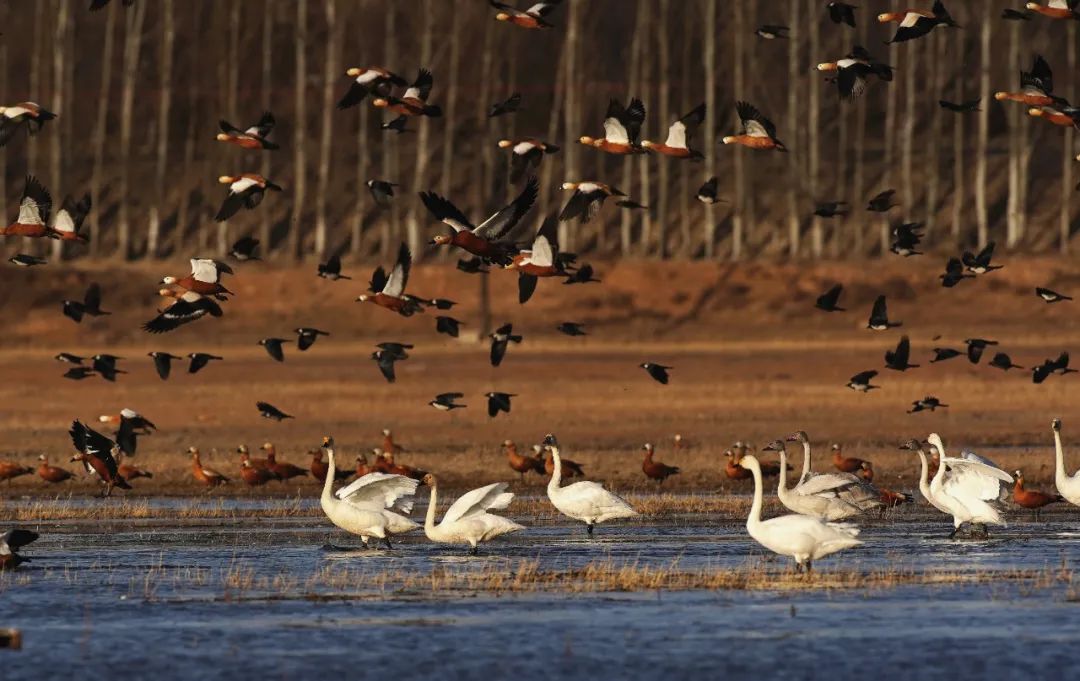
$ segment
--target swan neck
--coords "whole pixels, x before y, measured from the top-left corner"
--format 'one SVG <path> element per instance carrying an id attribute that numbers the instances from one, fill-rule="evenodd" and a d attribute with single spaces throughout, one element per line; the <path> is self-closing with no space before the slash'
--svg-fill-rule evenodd
<path id="1" fill-rule="evenodd" d="M 921 470 L 920 473 L 919 485 L 920 491 L 923 495 L 929 501 L 930 494 L 929 490 L 928 471 L 928 462 L 924 451 L 920 449 L 917 453 L 919 457 Z"/>
<path id="2" fill-rule="evenodd" d="M 553 473 L 548 485 L 548 492 L 556 491 L 560 488 L 561 480 L 561 460 L 558 447 L 551 445 L 550 450 L 552 454 L 553 464 Z"/>
<path id="3" fill-rule="evenodd" d="M 431 489 L 429 505 L 425 517 L 425 531 L 429 532 L 435 528 L 435 517 L 437 502 L 437 488 L 436 484 L 432 484 Z"/>
<path id="4" fill-rule="evenodd" d="M 1061 440 L 1060 432 L 1054 430 L 1055 450 L 1055 475 L 1056 481 L 1065 479 L 1067 475 L 1065 470 L 1063 450 Z"/>
<path id="5" fill-rule="evenodd" d="M 787 459 L 785 450 L 781 449 L 779 453 L 779 465 L 780 467 L 778 479 L 778 496 L 787 492 Z"/>
<path id="6" fill-rule="evenodd" d="M 749 516 L 747 520 L 747 528 L 758 525 L 761 521 L 761 511 L 763 503 L 763 483 L 760 465 L 750 465 L 751 472 L 754 479 L 754 483 L 755 487 L 753 501 Z M 782 460 L 781 466 L 783 466 L 783 457 Z"/>
<path id="7" fill-rule="evenodd" d="M 321 500 L 324 504 L 333 502 L 332 488 L 335 477 L 335 456 L 332 448 L 327 448 L 328 462 L 327 474 L 323 486 Z"/>
<path id="8" fill-rule="evenodd" d="M 938 468 L 931 483 L 932 484 L 940 484 L 944 477 L 946 465 L 945 458 L 945 452 L 942 446 L 934 445 L 934 447 L 938 450 L 939 460 Z"/>
<path id="9" fill-rule="evenodd" d="M 805 479 L 811 471 L 811 447 L 809 442 L 803 442 L 802 444 L 804 457 L 803 460 L 801 479 Z"/>

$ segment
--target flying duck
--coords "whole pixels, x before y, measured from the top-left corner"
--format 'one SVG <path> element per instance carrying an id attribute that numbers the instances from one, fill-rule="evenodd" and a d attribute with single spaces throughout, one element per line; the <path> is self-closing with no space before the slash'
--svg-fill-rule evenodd
<path id="1" fill-rule="evenodd" d="M 412 262 L 412 256 L 407 245 L 403 242 L 400 246 L 396 262 L 388 276 L 381 266 L 377 267 L 372 276 L 369 286 L 370 294 L 362 294 L 356 298 L 356 302 L 369 302 L 397 313 L 406 317 L 411 316 L 418 311 L 422 311 L 422 305 L 405 298 L 404 291 L 407 285 Z"/>
<path id="2" fill-rule="evenodd" d="M 623 107 L 617 100 L 611 98 L 603 124 L 604 130 L 604 138 L 595 138 L 588 136 L 579 137 L 579 142 L 584 145 L 593 147 L 612 154 L 623 155 L 643 152 L 637 140 L 646 115 L 644 104 L 638 98 L 632 98 L 627 106 Z"/>
<path id="3" fill-rule="evenodd" d="M 274 116 L 269 112 L 264 112 L 257 123 L 242 131 L 223 119 L 219 121 L 219 127 L 221 131 L 215 138 L 219 141 L 237 146 L 244 149 L 255 149 L 274 150 L 279 149 L 278 145 L 270 142 L 267 138 L 275 126 Z"/>
<path id="4" fill-rule="evenodd" d="M 1080 13 L 1077 9 L 1080 4 L 1080 0 L 1050 0 L 1044 5 L 1037 2 L 1027 2 L 1025 6 L 1027 10 L 1037 13 L 1048 18 L 1058 20 L 1067 19 L 1080 20 Z"/>
<path id="5" fill-rule="evenodd" d="M 933 30 L 939 26 L 960 27 L 951 17 L 941 1 L 936 0 L 931 11 L 912 9 L 904 11 L 880 13 L 877 18 L 880 23 L 898 22 L 899 26 L 892 39 L 887 43 L 897 43 L 919 38 L 929 34 Z"/>
<path id="6" fill-rule="evenodd" d="M 842 58 L 833 62 L 820 63 L 815 67 L 819 71 L 837 73 L 835 80 L 838 88 L 838 93 L 841 99 L 850 100 L 857 98 L 865 92 L 869 78 L 875 75 L 880 81 L 889 82 L 893 79 L 893 73 L 891 67 L 876 60 L 861 46 L 856 45 L 849 54 Z"/>
<path id="7" fill-rule="evenodd" d="M 233 274 L 233 271 L 229 265 L 209 258 L 193 258 L 189 260 L 191 272 L 184 277 L 166 276 L 160 281 L 161 285 L 174 287 L 205 296 L 212 296 L 222 299 L 224 295 L 232 293 L 221 283 L 221 279 L 224 274 Z"/>
<path id="8" fill-rule="evenodd" d="M 0 147 L 2 147 L 14 136 L 18 129 L 25 125 L 29 135 L 36 134 L 47 122 L 56 118 L 56 114 L 49 111 L 34 102 L 24 102 L 11 106 L 0 106 Z"/>
<path id="9" fill-rule="evenodd" d="M 751 104 L 740 100 L 736 105 L 737 113 L 740 119 L 742 128 L 739 134 L 726 136 L 722 140 L 723 144 L 734 144 L 756 149 L 768 150 L 787 151 L 786 147 L 776 137 L 775 125 Z"/>
<path id="10" fill-rule="evenodd" d="M 347 109 L 360 103 L 371 93 L 378 95 L 390 95 L 393 86 L 404 87 L 408 84 L 404 78 L 384 68 L 378 67 L 351 67 L 345 73 L 354 79 L 348 91 L 342 97 L 336 105 L 339 110 Z"/>
<path id="11" fill-rule="evenodd" d="M 498 142 L 498 146 L 503 149 L 511 148 L 511 170 L 509 178 L 512 184 L 516 184 L 526 177 L 534 177 L 545 154 L 553 154 L 559 152 L 559 147 L 533 138 L 521 138 L 519 139 L 503 139 Z"/>
<path id="12" fill-rule="evenodd" d="M 513 256 L 511 262 L 506 265 L 506 269 L 516 270 L 519 274 L 518 280 L 519 304 L 525 304 L 534 293 L 539 278 L 566 276 L 563 266 L 556 256 L 558 252 L 557 234 L 559 221 L 554 215 L 545 219 L 537 233 L 529 250 L 524 250 Z"/>
<path id="13" fill-rule="evenodd" d="M 609 185 L 599 182 L 589 181 L 581 182 L 565 182 L 561 185 L 563 190 L 573 190 L 574 192 L 562 210 L 559 216 L 559 221 L 566 221 L 578 218 L 582 224 L 587 223 L 598 214 L 605 200 L 610 196 L 627 196 L 623 192 Z"/>
<path id="14" fill-rule="evenodd" d="M 449 200 L 433 192 L 421 192 L 420 197 L 423 204 L 436 219 L 452 228 L 452 233 L 437 235 L 430 241 L 431 245 L 443 245 L 454 246 L 487 260 L 504 264 L 509 263 L 509 253 L 514 243 L 520 240 L 516 228 L 535 203 L 538 192 L 538 184 L 534 177 L 513 201 L 475 227 L 464 214 Z"/>
<path id="15" fill-rule="evenodd" d="M 267 190 L 278 192 L 282 192 L 282 187 L 255 173 L 244 173 L 235 176 L 225 175 L 218 178 L 219 183 L 229 185 L 229 190 L 219 210 L 215 216 L 215 220 L 219 222 L 229 220 L 243 207 L 250 210 L 256 208 L 261 202 Z"/>
<path id="16" fill-rule="evenodd" d="M 24 189 L 20 200 L 18 217 L 15 222 L 6 227 L 0 227 L 0 236 L 44 237 L 50 235 L 49 216 L 52 204 L 52 199 L 47 189 L 33 175 L 28 175 L 25 180 Z"/>
<path id="17" fill-rule="evenodd" d="M 1052 70 L 1047 61 L 1040 55 L 1035 55 L 1031 71 L 1020 71 L 1020 92 L 1000 91 L 995 93 L 995 99 L 999 101 L 1014 101 L 1033 107 L 1052 106 L 1062 102 L 1060 98 L 1053 96 L 1053 75 Z"/>
<path id="18" fill-rule="evenodd" d="M 550 28 L 554 26 L 546 21 L 545 17 L 553 11 L 563 0 L 544 0 L 536 3 L 523 11 L 496 0 L 489 0 L 490 5 L 499 11 L 494 18 L 499 21 L 504 21 L 523 28 L 532 29 Z"/>
<path id="19" fill-rule="evenodd" d="M 72 422 L 69 434 L 77 453 L 72 457 L 71 462 L 81 461 L 87 472 L 96 475 L 104 486 L 103 496 L 110 496 L 113 488 L 131 489 L 126 480 L 120 475 L 115 457 L 120 451 L 119 446 L 112 440 L 76 420 Z"/>
<path id="20" fill-rule="evenodd" d="M 91 196 L 87 194 L 77 203 L 69 196 L 65 197 L 60 208 L 56 213 L 50 225 L 47 236 L 64 241 L 73 241 L 81 243 L 88 243 L 88 238 L 85 234 L 80 233 L 83 223 L 91 208 Z"/>
<path id="21" fill-rule="evenodd" d="M 505 355 L 510 342 L 519 344 L 523 341 L 523 336 L 513 334 L 513 324 L 507 323 L 497 329 L 492 333 L 488 335 L 491 340 L 490 355 L 490 362 L 492 366 L 497 367 L 500 365 Z"/>
<path id="22" fill-rule="evenodd" d="M 699 160 L 704 157 L 699 151 L 689 148 L 690 139 L 699 126 L 704 122 L 706 111 L 706 103 L 702 103 L 670 125 L 666 141 L 662 144 L 643 139 L 641 145 L 644 149 L 674 158 Z"/>
<path id="23" fill-rule="evenodd" d="M 440 107 L 425 103 L 433 86 L 433 77 L 429 70 L 421 68 L 414 83 L 407 88 L 400 99 L 388 94 L 379 96 L 373 100 L 373 106 L 381 108 L 385 108 L 405 116 L 417 116 L 440 117 L 442 112 Z"/>

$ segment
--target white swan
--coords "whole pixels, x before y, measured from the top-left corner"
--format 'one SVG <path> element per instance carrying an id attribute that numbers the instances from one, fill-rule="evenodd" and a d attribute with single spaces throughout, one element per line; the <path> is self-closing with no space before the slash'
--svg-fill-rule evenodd
<path id="1" fill-rule="evenodd" d="M 419 481 L 402 475 L 374 472 L 359 478 L 336 492 L 335 497 L 357 507 L 380 512 L 386 521 L 386 536 L 384 542 L 390 548 L 389 536 L 403 534 L 420 528 L 419 524 L 395 511 L 407 514 L 411 512 L 413 507 L 413 496 Z M 368 536 L 360 535 L 364 545 L 368 545 Z"/>
<path id="2" fill-rule="evenodd" d="M 505 518 L 489 513 L 488 510 L 507 508 L 515 495 L 507 491 L 508 483 L 494 483 L 468 492 L 455 501 L 446 512 L 439 524 L 434 523 L 437 504 L 437 478 L 429 473 L 424 476 L 422 482 L 430 487 L 431 495 L 424 526 L 425 533 L 429 540 L 442 543 L 467 543 L 471 545 L 470 553 L 476 555 L 478 542 L 488 541 L 502 535 L 525 529 L 522 525 Z"/>
<path id="3" fill-rule="evenodd" d="M 1070 476 L 1066 473 L 1060 432 L 1061 428 L 1061 419 L 1053 419 L 1052 426 L 1054 436 L 1056 457 L 1055 484 L 1059 494 L 1067 501 L 1074 505 L 1080 505 L 1080 471 Z"/>
<path id="4" fill-rule="evenodd" d="M 800 442 L 803 448 L 803 465 L 799 483 L 791 490 L 797 494 L 831 497 L 836 496 L 861 510 L 867 510 L 883 506 L 878 489 L 870 483 L 852 474 L 835 472 L 825 473 L 816 473 L 811 470 L 811 449 L 808 435 L 803 431 L 798 431 L 786 439 L 790 442 Z"/>
<path id="5" fill-rule="evenodd" d="M 829 521 L 833 521 L 851 517 L 860 513 L 861 508 L 839 497 L 831 491 L 821 494 L 805 494 L 787 490 L 787 460 L 784 442 L 779 439 L 765 446 L 762 451 L 774 451 L 779 453 L 780 468 L 777 495 L 783 505 L 793 512 Z M 810 479 L 811 485 L 824 475 Z"/>
<path id="6" fill-rule="evenodd" d="M 912 439 L 899 447 L 902 449 L 916 452 L 920 459 L 921 469 L 919 481 L 919 486 L 920 492 L 926 501 L 932 506 L 943 513 L 951 515 L 951 511 L 935 498 L 930 488 L 928 476 L 928 461 L 922 444 L 918 440 Z"/>
<path id="7" fill-rule="evenodd" d="M 551 451 L 554 467 L 553 473 L 547 488 L 547 494 L 553 505 L 563 514 L 571 518 L 586 523 L 588 536 L 592 537 L 594 525 L 612 519 L 632 517 L 639 515 L 626 501 L 592 481 L 583 481 L 574 483 L 565 487 L 561 487 L 561 459 L 557 441 L 553 435 L 548 434 L 543 443 Z"/>
<path id="8" fill-rule="evenodd" d="M 852 524 L 828 523 L 814 517 L 799 514 L 785 515 L 765 521 L 760 520 L 763 501 L 763 485 L 760 464 L 753 455 L 746 455 L 740 464 L 750 470 L 755 482 L 754 499 L 746 525 L 748 532 L 753 539 L 766 548 L 780 555 L 791 556 L 796 562 L 797 570 L 812 570 L 812 561 L 864 543 L 855 538 L 860 530 Z"/>
<path id="9" fill-rule="evenodd" d="M 976 460 L 965 458 L 947 458 L 940 435 L 932 432 L 928 437 L 929 444 L 936 448 L 939 454 L 939 468 L 930 484 L 931 496 L 953 516 L 954 530 L 950 536 L 954 536 L 962 524 L 967 523 L 980 527 L 985 535 L 985 524 L 1006 525 L 999 511 L 991 502 L 997 501 L 1002 494 L 1001 482 L 1012 483 L 1013 477 L 1004 471 Z"/>
<path id="10" fill-rule="evenodd" d="M 328 456 L 328 470 L 320 501 L 322 509 L 333 524 L 346 531 L 361 537 L 365 544 L 370 537 L 381 539 L 390 548 L 389 534 L 401 532 L 419 527 L 415 523 L 392 512 L 386 510 L 386 506 L 393 506 L 409 487 L 402 476 L 389 476 L 376 480 L 370 480 L 363 484 L 364 477 L 338 492 L 345 498 L 337 498 L 332 492 L 335 469 L 334 441 L 332 437 L 324 437 L 323 448 Z M 415 490 L 416 482 L 412 481 L 411 491 Z M 352 498 L 356 498 L 357 503 L 353 503 Z"/>

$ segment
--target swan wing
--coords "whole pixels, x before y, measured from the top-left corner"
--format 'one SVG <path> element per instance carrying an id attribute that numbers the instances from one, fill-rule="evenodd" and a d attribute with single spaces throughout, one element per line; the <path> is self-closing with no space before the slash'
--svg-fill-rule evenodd
<path id="1" fill-rule="evenodd" d="M 418 529 L 420 525 L 408 518 L 399 514 L 385 510 L 381 513 L 386 520 L 386 530 L 392 534 L 403 534 Z"/>
<path id="2" fill-rule="evenodd" d="M 969 450 L 964 450 L 961 454 L 961 458 L 970 461 L 983 464 L 994 468 L 1001 469 L 996 463 Z"/>
<path id="3" fill-rule="evenodd" d="M 506 491 L 509 484 L 502 482 L 488 485 L 471 491 L 463 495 L 452 504 L 443 517 L 442 523 L 452 523 L 475 514 L 482 513 L 490 509 L 498 509 L 507 508 L 515 495 Z"/>
<path id="4" fill-rule="evenodd" d="M 395 507 L 408 514 L 412 508 L 412 501 L 403 499 L 403 497 L 411 497 L 415 492 L 419 481 L 400 475 L 375 472 L 365 475 L 336 492 L 337 498 L 357 506 L 368 506 L 380 509 Z"/>
<path id="5" fill-rule="evenodd" d="M 850 485 L 860 480 L 852 474 L 826 473 L 824 474 L 811 474 L 806 481 L 798 485 L 793 491 L 799 494 L 806 495 L 816 495 L 825 492 L 832 492 Z"/>

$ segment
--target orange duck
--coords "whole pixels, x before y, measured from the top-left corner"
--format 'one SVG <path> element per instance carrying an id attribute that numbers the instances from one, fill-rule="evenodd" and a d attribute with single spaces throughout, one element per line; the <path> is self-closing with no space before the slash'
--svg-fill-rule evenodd
<path id="1" fill-rule="evenodd" d="M 406 448 L 394 441 L 391 429 L 382 429 L 383 441 L 382 447 L 383 451 L 387 452 L 393 455 L 407 451 Z"/>
<path id="2" fill-rule="evenodd" d="M 207 487 L 214 487 L 231 482 L 229 478 L 214 470 L 206 467 L 201 464 L 200 455 L 198 449 L 193 446 L 187 451 L 191 454 L 192 460 L 192 472 L 195 479 Z"/>
<path id="3" fill-rule="evenodd" d="M 1078 0 L 1050 0 L 1044 5 L 1037 2 L 1027 2 L 1025 7 L 1029 10 L 1051 19 L 1060 20 L 1071 19 L 1076 20 L 1080 20 L 1080 12 L 1076 9 L 1078 4 Z"/>
<path id="4" fill-rule="evenodd" d="M 225 120 L 219 120 L 219 128 L 223 131 L 216 136 L 216 140 L 237 146 L 244 149 L 254 149 L 277 150 L 279 146 L 267 140 L 275 125 L 275 120 L 271 112 L 264 112 L 257 123 L 244 130 L 240 130 Z"/>
<path id="5" fill-rule="evenodd" d="M 312 458 L 310 469 L 311 475 L 319 482 L 324 484 L 329 468 L 327 463 L 323 461 L 321 448 L 308 451 Z M 352 473 L 346 468 L 335 469 L 335 480 L 339 481 L 348 478 Z"/>
<path id="6" fill-rule="evenodd" d="M 508 260 L 508 254 L 513 243 L 520 240 L 515 233 L 515 229 L 534 204 L 538 194 L 538 184 L 535 178 L 528 182 L 519 195 L 510 203 L 475 227 L 466 215 L 447 199 L 433 192 L 421 192 L 420 197 L 422 202 L 435 219 L 450 227 L 453 232 L 436 236 L 428 243 L 438 246 L 454 246 L 484 259 L 505 264 Z"/>
<path id="7" fill-rule="evenodd" d="M 871 462 L 867 461 L 863 461 L 856 475 L 863 480 L 869 482 L 873 482 L 874 476 L 874 471 Z"/>
<path id="8" fill-rule="evenodd" d="M 1034 511 L 1036 520 L 1039 519 L 1041 508 L 1052 503 L 1064 501 L 1064 498 L 1059 494 L 1049 494 L 1038 491 L 1025 489 L 1024 478 L 1021 470 L 1015 472 L 1016 479 L 1014 485 L 1013 496 L 1013 500 L 1017 505 Z"/>
<path id="9" fill-rule="evenodd" d="M 276 462 L 276 449 L 271 443 L 267 442 L 262 445 L 262 449 L 267 452 L 267 467 L 279 480 L 284 481 L 295 477 L 306 476 L 308 471 L 295 465 L 285 462 Z"/>
<path id="10" fill-rule="evenodd" d="M 516 270 L 519 274 L 518 281 L 519 303 L 524 304 L 530 299 L 535 291 L 539 278 L 565 277 L 567 273 L 558 257 L 558 244 L 557 240 L 559 220 L 553 215 L 545 219 L 537 233 L 529 250 L 524 250 L 513 256 L 511 262 L 504 267 L 510 270 Z"/>
<path id="11" fill-rule="evenodd" d="M 893 508 L 906 503 L 911 503 L 915 500 L 912 495 L 900 492 L 896 492 L 883 488 L 879 488 L 879 498 L 883 505 L 882 511 Z"/>
<path id="12" fill-rule="evenodd" d="M 581 465 L 576 462 L 560 457 L 562 466 L 562 478 L 584 477 L 584 473 Z M 545 474 L 549 477 L 553 475 L 554 469 L 554 462 L 551 452 L 541 449 L 541 451 L 545 451 L 544 466 Z"/>
<path id="13" fill-rule="evenodd" d="M 362 453 L 357 455 L 356 460 L 355 474 L 358 478 L 376 471 L 374 467 L 369 466 L 366 456 Z M 323 480 L 325 483 L 325 475 Z"/>
<path id="14" fill-rule="evenodd" d="M 500 11 L 495 15 L 495 20 L 507 22 L 526 29 L 534 29 L 549 28 L 553 26 L 545 20 L 546 16 L 560 4 L 563 0 L 543 0 L 531 5 L 527 10 L 519 10 L 511 6 L 496 0 L 489 0 L 492 7 Z"/>
<path id="15" fill-rule="evenodd" d="M 41 130 L 45 123 L 56 118 L 55 114 L 36 103 L 27 101 L 11 106 L 0 106 L 0 148 L 5 145 L 24 124 L 27 128 L 28 133 L 32 135 Z"/>
<path id="16" fill-rule="evenodd" d="M 123 462 L 123 453 L 121 450 L 117 455 L 118 470 L 120 474 L 125 480 L 129 481 L 140 478 L 153 478 L 153 474 L 136 466 L 129 464 Z"/>
<path id="17" fill-rule="evenodd" d="M 120 474 L 115 456 L 120 450 L 114 441 L 82 424 L 79 420 L 74 420 L 69 431 L 73 446 L 77 450 L 71 461 L 81 461 L 88 473 L 95 474 L 104 486 L 102 497 L 109 497 L 114 487 L 122 489 L 132 489 L 124 477 Z"/>
<path id="18" fill-rule="evenodd" d="M 1029 116 L 1042 118 L 1057 126 L 1064 127 L 1076 127 L 1080 128 L 1080 110 L 1073 108 L 1067 108 L 1061 109 L 1050 106 L 1037 107 L 1029 108 L 1028 112 Z"/>
<path id="19" fill-rule="evenodd" d="M 510 440 L 505 440 L 502 444 L 503 449 L 505 450 L 510 467 L 516 472 L 518 472 L 523 482 L 525 474 L 531 471 L 543 475 L 545 474 L 544 465 L 540 458 L 519 454 L 515 443 Z"/>
<path id="20" fill-rule="evenodd" d="M 38 457 L 40 463 L 37 469 L 37 473 L 44 481 L 55 484 L 63 482 L 71 478 L 72 474 L 67 470 L 57 467 L 49 465 L 47 459 L 46 455 L 43 454 Z"/>
<path id="21" fill-rule="evenodd" d="M 659 462 L 653 460 L 654 448 L 650 443 L 646 443 L 642 448 L 645 452 L 642 467 L 643 472 L 649 479 L 654 480 L 661 484 L 670 476 L 680 473 L 680 468 Z"/>
<path id="22" fill-rule="evenodd" d="M 689 147 L 690 138 L 705 119 L 706 105 L 703 103 L 670 125 L 666 142 L 658 143 L 647 140 L 642 140 L 641 145 L 645 150 L 673 158 L 699 160 L 703 158 L 703 154 Z"/>
<path id="23" fill-rule="evenodd" d="M 842 472 L 849 473 L 855 473 L 861 470 L 864 463 L 869 463 L 861 459 L 853 457 L 843 457 L 841 444 L 832 444 L 832 460 L 835 468 Z"/>
<path id="24" fill-rule="evenodd" d="M 163 278 L 160 283 L 168 286 L 172 286 L 204 296 L 221 296 L 232 293 L 220 283 L 222 274 L 233 274 L 233 270 L 227 264 L 206 258 L 194 258 L 190 260 L 191 273 L 183 277 L 168 276 Z"/>
<path id="25" fill-rule="evenodd" d="M 381 452 L 378 456 L 382 459 L 383 467 L 380 471 L 396 475 L 400 475 L 421 481 L 426 474 L 427 476 L 427 471 L 403 464 L 396 464 L 394 460 L 394 455 L 387 452 Z"/>
<path id="26" fill-rule="evenodd" d="M 525 178 L 534 176 L 538 169 L 544 155 L 558 153 L 559 147 L 534 138 L 521 138 L 519 139 L 501 139 L 498 143 L 499 148 L 512 150 L 510 182 L 515 185 Z"/>
<path id="27" fill-rule="evenodd" d="M 376 268 L 372 276 L 369 286 L 370 294 L 364 294 L 357 297 L 356 302 L 369 302 L 407 317 L 411 316 L 418 311 L 422 311 L 422 306 L 414 300 L 405 296 L 404 292 L 407 285 L 412 262 L 411 253 L 407 245 L 403 242 L 400 246 L 396 262 L 388 277 L 381 266 Z"/>
<path id="28" fill-rule="evenodd" d="M 1031 71 L 1021 71 L 1020 76 L 1021 88 L 1019 92 L 1000 91 L 995 93 L 995 99 L 1001 101 L 1010 101 L 1019 102 L 1034 107 L 1050 106 L 1055 104 L 1060 100 L 1052 95 L 1053 87 L 1053 80 L 1052 71 L 1049 65 L 1041 55 L 1036 55 Z"/>
<path id="29" fill-rule="evenodd" d="M 605 133 L 604 138 L 594 138 L 586 135 L 579 138 L 580 144 L 593 147 L 612 154 L 623 155 L 644 152 L 638 142 L 641 126 L 645 120 L 646 112 L 643 104 L 638 98 L 632 98 L 627 106 L 623 107 L 617 100 L 611 98 L 603 125 Z"/>
<path id="30" fill-rule="evenodd" d="M 732 480 L 741 480 L 750 479 L 752 475 L 751 471 L 741 466 L 736 459 L 735 452 L 730 449 L 724 451 L 724 456 L 728 459 L 725 468 L 725 473 L 728 478 Z"/>
<path id="31" fill-rule="evenodd" d="M 83 243 L 88 243 L 88 237 L 80 232 L 83 224 L 91 208 L 91 196 L 87 194 L 77 203 L 69 196 L 65 196 L 60 209 L 56 214 L 49 227 L 48 237 L 64 241 Z"/>
<path id="32" fill-rule="evenodd" d="M 0 236 L 20 236 L 36 238 L 44 237 L 50 235 L 49 216 L 52 204 L 51 196 L 45 187 L 33 176 L 27 175 L 25 182 L 24 189 L 19 206 L 19 212 L 15 222 L 6 227 L 0 228 Z"/>
<path id="33" fill-rule="evenodd" d="M 34 473 L 33 469 L 19 465 L 13 462 L 5 461 L 0 461 L 0 481 L 6 481 L 9 485 L 11 480 L 17 477 Z"/>
<path id="34" fill-rule="evenodd" d="M 386 108 L 403 116 L 419 116 L 438 117 L 442 115 L 441 108 L 435 105 L 429 105 L 426 101 L 433 86 L 433 77 L 429 70 L 421 68 L 416 79 L 410 87 L 406 89 L 402 97 L 398 98 L 388 94 L 379 96 L 373 100 L 373 106 L 380 108 Z"/>
<path id="35" fill-rule="evenodd" d="M 723 144 L 734 144 L 754 149 L 767 150 L 788 151 L 776 136 L 776 129 L 774 124 L 749 103 L 741 101 L 736 104 L 737 113 L 741 121 L 742 128 L 739 134 L 722 137 Z"/>
<path id="36" fill-rule="evenodd" d="M 258 459 L 251 457 L 248 448 L 242 444 L 237 447 L 236 452 L 240 455 L 241 463 L 246 461 L 250 462 L 253 467 L 258 469 L 269 470 L 270 466 L 270 463 L 268 459 Z M 262 447 L 265 451 L 267 442 Z"/>
<path id="37" fill-rule="evenodd" d="M 953 20 L 940 0 L 936 0 L 931 10 L 910 9 L 896 12 L 888 12 L 879 14 L 877 18 L 880 24 L 894 22 L 900 23 L 892 39 L 887 43 L 896 43 L 910 40 L 925 36 L 939 26 L 946 26 L 960 28 L 958 24 Z"/>
<path id="38" fill-rule="evenodd" d="M 265 485 L 268 481 L 278 479 L 276 475 L 269 470 L 257 468 L 252 465 L 250 460 L 243 460 L 241 466 L 241 477 L 246 484 L 252 487 Z"/>

